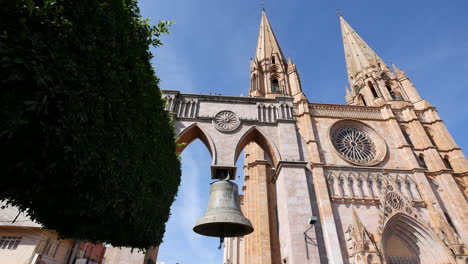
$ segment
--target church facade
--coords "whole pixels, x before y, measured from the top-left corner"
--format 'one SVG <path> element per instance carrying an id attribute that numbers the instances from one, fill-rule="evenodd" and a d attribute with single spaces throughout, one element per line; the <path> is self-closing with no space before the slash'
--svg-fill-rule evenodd
<path id="1" fill-rule="evenodd" d="M 227 170 L 232 177 L 236 175 L 235 161 L 244 150 L 244 182 L 241 204 L 244 215 L 250 219 L 255 229 L 254 233 L 241 237 L 227 239 L 224 250 L 224 264 L 273 263 L 308 263 L 359 264 L 468 263 L 468 190 L 468 162 L 438 115 L 435 107 L 422 98 L 406 74 L 395 66 L 389 68 L 339 14 L 349 85 L 345 95 L 347 105 L 335 105 L 310 102 L 302 91 L 300 78 L 295 64 L 284 55 L 263 10 L 255 57 L 250 62 L 250 88 L 248 97 L 188 94 L 167 90 L 163 91 L 168 110 L 173 113 L 179 143 L 188 143 L 199 138 L 211 152 L 213 176 L 220 170 Z M 183 150 L 185 144 L 181 144 L 179 151 Z"/>

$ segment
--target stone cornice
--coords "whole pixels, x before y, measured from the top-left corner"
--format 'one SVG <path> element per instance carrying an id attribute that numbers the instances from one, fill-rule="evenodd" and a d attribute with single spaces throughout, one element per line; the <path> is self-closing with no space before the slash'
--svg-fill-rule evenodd
<path id="1" fill-rule="evenodd" d="M 372 167 L 358 166 L 360 167 L 355 166 L 337 165 L 325 165 L 323 166 L 325 169 L 342 170 L 352 170 L 356 171 L 373 172 L 381 172 L 382 174 L 389 173 L 410 173 L 414 172 L 414 169 L 408 169 L 390 168 Z"/>
<path id="2" fill-rule="evenodd" d="M 178 96 L 184 98 L 192 98 L 202 100 L 200 101 L 231 103 L 245 103 L 249 104 L 266 103 L 289 102 L 293 102 L 294 98 L 292 97 L 279 96 L 275 98 L 250 97 L 244 96 L 240 96 L 218 95 L 194 94 L 186 93 L 183 94 L 178 91 L 174 90 L 162 90 L 162 94 L 174 94 Z"/>
<path id="3" fill-rule="evenodd" d="M 452 172 L 452 175 L 455 177 L 463 177 L 468 176 L 468 171 L 463 171 L 465 172 Z"/>
<path id="4" fill-rule="evenodd" d="M 330 104 L 322 104 L 310 103 L 309 108 L 310 114 L 315 117 L 343 118 L 367 119 L 378 120 L 383 120 L 384 118 L 381 111 L 381 107 L 361 106 L 342 105 Z"/>
<path id="5" fill-rule="evenodd" d="M 441 152 L 451 152 L 457 150 L 461 150 L 461 148 L 459 147 L 452 147 L 454 148 L 446 149 L 441 149 L 437 148 L 438 151 Z"/>
<path id="6" fill-rule="evenodd" d="M 367 197 L 363 198 L 359 197 L 331 197 L 331 201 L 335 203 L 352 204 L 363 204 L 380 205 L 381 202 L 379 198 L 375 198 Z M 426 207 L 426 203 L 424 201 L 420 200 L 412 200 L 411 202 L 413 206 L 424 207 Z"/>
<path id="7" fill-rule="evenodd" d="M 276 181 L 280 174 L 282 169 L 285 168 L 292 168 L 290 167 L 299 168 L 306 168 L 308 163 L 309 162 L 303 161 L 289 161 L 283 160 L 278 162 L 276 171 L 272 179 L 272 183 L 276 183 Z"/>
<path id="8" fill-rule="evenodd" d="M 453 170 L 449 169 L 440 169 L 442 170 L 432 171 L 427 171 L 424 173 L 428 176 L 438 176 L 442 174 L 452 174 L 453 172 Z"/>
<path id="9" fill-rule="evenodd" d="M 247 163 L 247 168 L 249 168 L 259 165 L 267 165 L 265 166 L 269 165 L 272 166 L 270 162 L 266 160 L 258 160 L 251 162 Z"/>

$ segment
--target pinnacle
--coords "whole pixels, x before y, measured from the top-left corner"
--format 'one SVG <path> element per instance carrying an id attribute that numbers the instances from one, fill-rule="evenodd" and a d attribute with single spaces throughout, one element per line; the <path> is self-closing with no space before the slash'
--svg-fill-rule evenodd
<path id="1" fill-rule="evenodd" d="M 342 34 L 345 56 L 348 73 L 348 76 L 354 76 L 361 71 L 366 68 L 370 66 L 376 66 L 380 63 L 383 64 L 383 61 L 378 56 L 370 47 L 354 30 L 347 22 L 339 12 L 339 16 Z"/>
<path id="2" fill-rule="evenodd" d="M 266 15 L 265 9 L 263 7 L 262 11 L 262 15 L 261 19 L 259 32 L 256 53 L 256 57 L 258 61 L 262 61 L 266 58 L 270 58 L 274 54 L 278 54 L 279 60 L 284 60 L 284 57 L 278 42 L 275 36 L 271 26 Z"/>

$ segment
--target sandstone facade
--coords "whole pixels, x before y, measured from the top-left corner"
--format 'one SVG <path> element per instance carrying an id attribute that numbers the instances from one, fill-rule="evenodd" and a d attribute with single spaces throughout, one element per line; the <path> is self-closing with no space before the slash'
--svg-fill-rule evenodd
<path id="1" fill-rule="evenodd" d="M 293 62 L 285 59 L 266 15 L 262 13 L 256 56 L 250 63 L 251 78 L 249 97 L 189 94 L 182 94 L 177 91 L 163 91 L 168 110 L 173 113 L 179 142 L 189 143 L 198 138 L 206 145 L 212 156 L 212 173 L 221 168 L 230 170 L 235 176 L 235 162 L 243 149 L 245 157 L 242 209 L 254 226 L 255 232 L 243 237 L 229 239 L 226 243 L 224 263 L 331 263 L 335 264 L 420 263 L 468 263 L 466 248 L 468 241 L 468 209 L 467 204 L 468 162 L 438 115 L 435 107 L 422 98 L 406 74 L 394 65 L 392 71 L 340 15 L 340 19 L 350 88 L 346 92 L 346 105 L 335 105 L 311 103 L 302 91 L 299 75 Z M 315 215 L 319 220 L 311 227 L 308 219 Z"/>

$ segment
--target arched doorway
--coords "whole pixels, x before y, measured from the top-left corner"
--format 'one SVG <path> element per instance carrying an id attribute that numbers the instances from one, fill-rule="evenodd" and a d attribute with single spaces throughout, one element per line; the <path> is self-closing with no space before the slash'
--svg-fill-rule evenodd
<path id="1" fill-rule="evenodd" d="M 447 250 L 433 233 L 429 231 L 420 223 L 406 215 L 399 213 L 392 217 L 386 224 L 382 236 L 382 247 L 385 259 L 387 264 L 398 264 L 402 263 L 409 264 L 421 264 L 428 263 L 439 264 L 454 263 L 454 261 Z"/>

